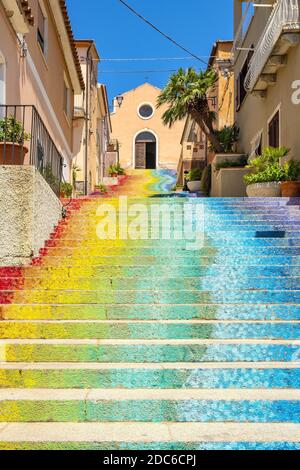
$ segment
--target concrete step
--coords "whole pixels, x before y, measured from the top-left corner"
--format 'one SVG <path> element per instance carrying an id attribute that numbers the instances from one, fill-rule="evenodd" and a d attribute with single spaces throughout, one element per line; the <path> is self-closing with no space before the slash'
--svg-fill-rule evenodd
<path id="1" fill-rule="evenodd" d="M 259 340 L 213 340 L 208 340 L 122 340 L 0 340 L 0 361 L 5 362 L 89 362 L 134 363 L 193 362 L 285 362 L 293 362 L 299 359 L 299 341 Z"/>
<path id="2" fill-rule="evenodd" d="M 31 448 L 31 446 L 41 447 L 47 443 L 47 448 L 52 443 L 54 448 L 66 445 L 76 449 L 81 447 L 91 449 L 103 448 L 109 450 L 142 449 L 148 450 L 152 445 L 154 449 L 162 448 L 170 449 L 170 445 L 183 450 L 190 448 L 194 450 L 199 444 L 199 448 L 219 448 L 224 449 L 224 444 L 228 442 L 228 448 L 242 448 L 247 446 L 272 448 L 277 449 L 282 445 L 284 449 L 293 448 L 300 448 L 300 425 L 291 423 L 173 423 L 157 423 L 149 422 L 140 424 L 127 422 L 128 423 L 3 423 L 0 427 L 0 439 L 2 448 Z"/>
<path id="3" fill-rule="evenodd" d="M 171 304 L 175 305 L 192 304 L 225 304 L 229 303 L 238 304 L 256 304 L 279 303 L 300 304 L 300 290 L 280 290 L 276 291 L 260 290 L 238 290 L 200 291 L 194 290 L 190 291 L 166 290 L 148 291 L 135 289 L 130 291 L 120 290 L 77 291 L 61 290 L 42 290 L 2 291 L 0 294 L 0 305 L 11 303 L 12 300 L 15 305 L 26 304 L 62 304 L 66 305 L 79 304 L 87 305 L 92 304 L 99 304 L 112 305 L 117 304 L 162 305 Z"/>
<path id="4" fill-rule="evenodd" d="M 187 256 L 174 256 L 125 256 L 112 256 L 76 257 L 71 258 L 58 256 L 47 256 L 42 261 L 42 266 L 78 267 L 87 266 L 138 266 L 153 265 L 158 266 L 165 265 L 173 268 L 180 268 L 180 266 L 210 266 L 215 263 L 222 265 L 233 266 L 258 265 L 269 266 L 273 265 L 278 266 L 291 265 L 295 266 L 300 265 L 300 259 L 299 255 L 291 256 L 293 255 L 263 255 L 255 257 L 247 254 L 242 255 L 220 256 L 217 254 L 208 256 L 202 255 L 197 256 L 192 249 Z"/>
<path id="5" fill-rule="evenodd" d="M 218 422 L 227 423 L 287 423 L 300 424 L 300 392 L 296 390 L 207 390 L 131 390 L 88 390 L 52 390 L 50 398 L 47 390 L 0 390 L 0 422 L 11 423 L 21 422 L 40 423 L 44 422 L 69 423 L 95 422 L 100 423 L 117 422 L 151 422 L 158 423 L 175 422 L 198 423 L 202 422 L 209 423 Z"/>
<path id="6" fill-rule="evenodd" d="M 6 278 L 0 279 L 0 291 L 16 290 L 26 288 L 26 290 L 31 290 L 35 289 L 40 290 L 71 290 L 80 291 L 115 290 L 130 290 L 134 289 L 145 290 L 198 290 L 226 290 L 229 285 L 231 289 L 249 290 L 252 289 L 257 290 L 261 289 L 266 290 L 299 290 L 300 282 L 300 276 L 290 277 L 258 277 L 244 276 L 237 279 L 236 276 L 228 276 L 220 279 L 216 285 L 214 275 L 205 275 L 203 272 L 203 276 L 178 278 L 174 277 L 120 277 L 122 278 L 112 277 L 74 278 L 70 278 L 66 276 L 61 276 L 55 279 L 49 279 L 49 277 L 29 278 L 25 280 L 21 280 L 17 278 Z"/>
<path id="7" fill-rule="evenodd" d="M 236 388 L 245 389 L 300 389 L 300 363 L 264 363 L 238 363 L 210 363 L 190 364 L 186 363 L 158 364 L 126 364 L 78 363 L 48 363 L 35 364 L 29 363 L 0 363 L 0 388 L 37 389 L 84 389 L 88 390 L 92 388 L 111 389 L 115 388 L 128 389 L 206 389 L 232 389 Z M 244 397 L 242 389 L 240 396 Z M 47 395 L 52 396 L 50 390 Z"/>
<path id="8" fill-rule="evenodd" d="M 18 288 L 23 288 L 25 280 L 31 282 L 35 280 L 44 279 L 51 283 L 59 282 L 60 279 L 79 280 L 79 279 L 94 280 L 98 283 L 101 279 L 124 278 L 129 278 L 142 279 L 146 277 L 151 278 L 170 277 L 175 276 L 184 279 L 209 277 L 228 278 L 229 282 L 232 277 L 236 280 L 236 267 L 224 264 L 223 266 L 215 264 L 204 266 L 191 266 L 187 264 L 182 264 L 176 269 L 172 269 L 167 265 L 163 266 L 149 265 L 130 265 L 122 266 L 118 265 L 96 266 L 80 266 L 76 267 L 60 266 L 31 266 L 23 269 L 15 268 L 7 268 L 0 270 L 0 282 L 16 280 Z M 246 266 L 238 266 L 239 277 L 247 276 L 255 278 L 260 277 L 300 277 L 300 266 L 287 264 L 285 265 L 269 265 L 266 260 L 265 265 L 256 265 L 256 259 L 253 259 L 252 263 Z M 5 290 L 5 284 L 3 286 Z"/>
<path id="9" fill-rule="evenodd" d="M 253 320 L 266 321 L 270 320 L 287 321 L 295 321 L 300 320 L 300 305 L 295 305 L 288 303 L 282 303 L 274 304 L 273 302 L 266 304 L 236 304 L 230 303 L 226 305 L 215 304 L 205 305 L 122 305 L 79 305 L 73 304 L 69 305 L 41 304 L 16 305 L 12 304 L 3 305 L 0 309 L 1 319 L 6 320 L 94 320 L 190 320 L 196 319 L 209 320 L 215 319 L 224 320 Z"/>
<path id="10" fill-rule="evenodd" d="M 293 340 L 300 339 L 300 322 L 271 322 L 251 323 L 221 322 L 216 320 L 203 322 L 195 320 L 189 323 L 166 323 L 154 321 L 141 322 L 73 321 L 75 322 L 57 321 L 40 322 L 28 321 L 0 321 L 0 339 L 143 339 L 147 340 L 154 339 L 222 339 L 278 339 Z"/>
<path id="11" fill-rule="evenodd" d="M 47 248 L 46 252 L 48 257 L 78 258 L 95 257 L 115 256 L 120 257 L 124 256 L 128 257 L 145 256 L 153 256 L 164 257 L 168 256 L 173 257 L 188 256 L 191 252 L 187 242 L 185 247 L 157 248 L 133 248 L 129 247 L 101 248 L 86 247 L 70 248 Z M 232 246 L 220 247 L 208 246 L 202 247 L 201 245 L 192 251 L 194 257 L 199 256 L 212 256 L 217 254 L 219 256 L 227 256 L 234 255 L 247 256 L 254 255 L 261 256 L 265 255 L 270 256 L 300 256 L 300 247 L 289 247 L 259 246 Z"/>

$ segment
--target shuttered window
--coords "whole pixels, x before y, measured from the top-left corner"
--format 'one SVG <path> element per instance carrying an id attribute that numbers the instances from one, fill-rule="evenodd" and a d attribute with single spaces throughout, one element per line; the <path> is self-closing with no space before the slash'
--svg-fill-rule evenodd
<path id="1" fill-rule="evenodd" d="M 277 148 L 280 146 L 280 113 L 278 110 L 272 119 L 269 124 L 268 131 L 269 142 L 269 146 Z"/>
<path id="2" fill-rule="evenodd" d="M 237 84 L 236 88 L 237 92 L 236 99 L 236 105 L 237 111 L 238 111 L 243 102 L 246 97 L 247 93 L 247 91 L 245 87 L 245 80 L 249 69 L 249 65 L 254 52 L 250 50 L 248 53 L 247 57 L 243 66 L 238 76 L 237 80 Z M 251 49 L 255 47 L 251 45 Z"/>
<path id="3" fill-rule="evenodd" d="M 45 17 L 41 7 L 39 3 L 38 5 L 37 34 L 37 40 L 43 52 L 44 54 L 45 52 Z"/>

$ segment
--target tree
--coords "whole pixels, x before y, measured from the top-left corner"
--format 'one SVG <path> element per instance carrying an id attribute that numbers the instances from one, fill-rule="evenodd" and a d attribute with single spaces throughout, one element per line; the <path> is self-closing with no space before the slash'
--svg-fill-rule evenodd
<path id="1" fill-rule="evenodd" d="M 163 115 L 163 121 L 165 125 L 172 127 L 174 123 L 189 116 L 196 122 L 207 137 L 217 152 L 222 152 L 222 148 L 214 128 L 215 113 L 210 110 L 207 95 L 209 90 L 213 87 L 217 80 L 217 75 L 212 69 L 198 72 L 192 68 L 185 70 L 181 67 L 177 72 L 170 77 L 169 81 L 158 97 L 157 104 L 158 108 L 165 104 L 170 105 Z"/>

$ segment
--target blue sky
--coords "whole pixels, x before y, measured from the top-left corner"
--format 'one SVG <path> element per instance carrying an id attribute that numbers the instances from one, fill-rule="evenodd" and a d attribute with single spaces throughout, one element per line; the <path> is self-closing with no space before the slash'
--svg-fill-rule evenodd
<path id="1" fill-rule="evenodd" d="M 133 58 L 156 57 L 184 57 L 188 55 L 170 43 L 127 10 L 118 0 L 67 0 L 70 16 L 75 37 L 81 39 L 95 39 L 101 58 Z M 233 0 L 216 0 L 212 1 L 198 0 L 127 0 L 132 6 L 167 34 L 199 56 L 209 56 L 213 43 L 218 39 L 231 39 L 233 34 Z M 148 81 L 159 87 L 165 84 L 172 70 L 176 69 L 180 66 L 201 66 L 200 62 L 192 60 L 155 61 L 151 62 L 101 62 L 99 69 L 99 81 L 107 85 L 110 98 Z"/>

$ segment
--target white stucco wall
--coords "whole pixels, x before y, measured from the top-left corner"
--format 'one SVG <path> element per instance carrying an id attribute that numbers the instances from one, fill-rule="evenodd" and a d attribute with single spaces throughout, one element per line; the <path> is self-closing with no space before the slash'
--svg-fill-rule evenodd
<path id="1" fill-rule="evenodd" d="M 32 257 L 37 256 L 40 250 L 61 218 L 62 212 L 62 207 L 60 202 L 46 182 L 37 170 L 31 166 L 0 166 L 0 213 L 1 217 L 0 230 L 0 266 L 8 266 L 25 265 L 31 262 Z"/>

